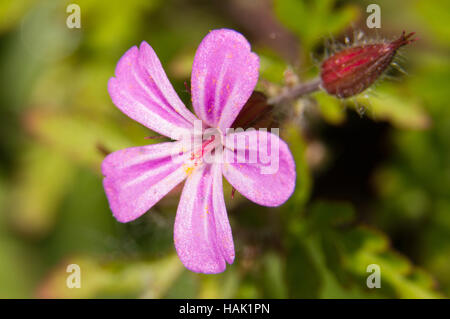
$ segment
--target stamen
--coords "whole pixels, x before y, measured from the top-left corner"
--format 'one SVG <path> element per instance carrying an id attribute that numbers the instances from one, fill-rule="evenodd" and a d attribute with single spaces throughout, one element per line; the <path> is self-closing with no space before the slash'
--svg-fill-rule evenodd
<path id="1" fill-rule="evenodd" d="M 198 159 L 202 159 L 205 152 L 205 148 L 215 140 L 215 136 L 213 134 L 210 139 L 203 142 L 200 150 L 194 153 L 192 153 L 191 158 L 191 160 Z"/>
<path id="2" fill-rule="evenodd" d="M 213 136 L 215 135 L 211 136 L 210 140 L 205 141 L 202 145 L 202 151 L 201 155 L 203 156 L 204 155 L 204 151 L 207 145 L 208 146 L 210 144 L 215 140 L 215 136 Z"/>
<path id="3" fill-rule="evenodd" d="M 186 92 L 191 95 L 191 91 L 189 86 L 187 82 L 188 81 L 184 81 L 184 84 Z"/>
<path id="4" fill-rule="evenodd" d="M 153 136 L 149 136 L 143 138 L 145 139 L 155 139 L 166 138 L 166 136 L 160 135 L 157 135 Z"/>

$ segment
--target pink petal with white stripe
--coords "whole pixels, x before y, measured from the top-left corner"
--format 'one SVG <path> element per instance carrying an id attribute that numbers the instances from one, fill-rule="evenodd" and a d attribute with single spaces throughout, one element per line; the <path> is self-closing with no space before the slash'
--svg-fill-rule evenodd
<path id="1" fill-rule="evenodd" d="M 210 126 L 219 128 L 224 132 L 226 128 L 230 127 L 255 88 L 258 79 L 259 59 L 257 55 L 251 52 L 250 44 L 240 33 L 226 29 L 212 30 L 203 40 L 197 50 L 194 60 L 191 78 L 192 103 L 197 116 Z"/>
<path id="2" fill-rule="evenodd" d="M 174 237 L 175 245 L 178 255 L 184 266 L 192 271 L 210 274 L 224 271 L 227 263 L 232 264 L 235 258 L 233 239 L 224 201 L 222 185 L 222 174 L 220 164 L 204 165 L 194 170 L 192 175 L 188 177 L 182 193 L 176 216 L 174 231 Z"/>
<path id="3" fill-rule="evenodd" d="M 254 131 L 247 131 L 227 135 L 226 140 L 226 147 L 224 152 L 225 162 L 223 165 L 223 174 L 230 184 L 241 194 L 259 205 L 268 206 L 278 206 L 284 203 L 294 192 L 296 176 L 295 163 L 291 153 L 286 143 L 277 136 L 268 132 Z"/>
<path id="4" fill-rule="evenodd" d="M 140 49 L 135 46 L 128 50 L 120 60 L 117 65 L 115 73 L 116 77 L 111 78 L 108 83 L 108 90 L 114 104 L 123 112 L 131 118 L 154 131 L 173 139 L 178 139 L 187 134 L 192 130 L 192 123 L 196 118 L 184 105 L 181 101 L 168 80 L 159 60 L 153 50 L 146 42 L 142 42 Z"/>
<path id="5" fill-rule="evenodd" d="M 104 188 L 112 211 L 115 218 L 120 222 L 129 222 L 139 217 L 147 211 L 177 185 L 185 179 L 187 175 L 183 162 L 183 158 L 179 158 L 178 152 L 181 147 L 181 142 L 168 142 L 140 147 L 133 147 L 117 151 L 108 155 L 104 160 L 102 164 L 102 172 L 105 177 L 103 181 Z"/>

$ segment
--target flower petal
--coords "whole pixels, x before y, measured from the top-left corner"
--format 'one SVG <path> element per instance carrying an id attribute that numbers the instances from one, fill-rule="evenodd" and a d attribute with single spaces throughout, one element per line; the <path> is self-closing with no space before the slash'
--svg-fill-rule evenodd
<path id="1" fill-rule="evenodd" d="M 252 93 L 258 80 L 259 62 L 258 56 L 250 51 L 250 45 L 242 35 L 232 30 L 221 29 L 211 31 L 203 40 L 197 50 L 193 65 L 191 80 L 192 103 L 196 114 L 211 127 L 217 127 L 223 131 L 230 126 Z"/>
<path id="2" fill-rule="evenodd" d="M 226 135 L 226 147 L 224 151 L 224 155 L 223 174 L 230 184 L 240 193 L 249 199 L 258 204 L 265 206 L 278 206 L 284 203 L 294 192 L 296 176 L 295 163 L 291 153 L 286 143 L 273 134 L 267 132 L 254 130 Z"/>
<path id="3" fill-rule="evenodd" d="M 116 77 L 111 78 L 108 83 L 108 90 L 114 104 L 123 112 L 131 118 L 154 131 L 174 139 L 180 139 L 183 135 L 188 133 L 192 128 L 192 123 L 196 118 L 184 105 L 181 101 L 168 80 L 159 60 L 153 50 L 146 42 L 142 42 L 140 49 L 135 46 L 128 50 L 118 62 L 115 72 Z"/>
<path id="4" fill-rule="evenodd" d="M 108 155 L 104 160 L 102 164 L 102 172 L 105 177 L 103 181 L 104 188 L 112 211 L 115 218 L 120 222 L 129 222 L 141 216 L 177 185 L 186 178 L 187 173 L 183 163 L 183 159 L 178 153 L 181 147 L 181 142 L 168 142 L 140 147 L 133 147 L 117 151 Z"/>
<path id="5" fill-rule="evenodd" d="M 226 267 L 226 262 L 233 263 L 235 255 L 231 229 L 228 219 L 223 196 L 221 164 L 211 164 L 197 168 L 187 180 L 183 190 L 177 212 L 174 230 L 174 237 L 175 245 L 178 255 L 185 267 L 195 272 L 208 273 L 218 273 L 224 271 Z"/>

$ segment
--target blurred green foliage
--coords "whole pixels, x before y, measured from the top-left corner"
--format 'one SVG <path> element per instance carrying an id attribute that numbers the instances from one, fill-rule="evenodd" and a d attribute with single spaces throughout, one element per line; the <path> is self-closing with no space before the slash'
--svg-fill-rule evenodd
<path id="1" fill-rule="evenodd" d="M 356 6 L 349 4 L 338 8 L 336 5 L 337 0 L 308 1 L 286 0 L 275 0 L 274 5 L 275 11 L 280 20 L 284 24 L 297 35 L 304 49 L 304 54 L 308 55 L 314 47 L 316 45 L 325 38 L 343 31 L 348 27 L 350 23 L 356 20 L 360 12 Z"/>
<path id="2" fill-rule="evenodd" d="M 418 33 L 421 40 L 405 48 L 399 63 L 408 74 L 391 69 L 388 78 L 363 95 L 343 101 L 319 92 L 279 109 L 281 134 L 288 143 L 296 160 L 298 179 L 295 193 L 286 204 L 278 208 L 267 208 L 254 205 L 238 194 L 231 200 L 231 187 L 225 181 L 224 192 L 235 241 L 236 261 L 221 275 L 200 275 L 187 271 L 176 256 L 172 240 L 173 226 L 180 188 L 176 189 L 141 218 L 128 224 L 119 224 L 112 216 L 102 189 L 100 164 L 106 152 L 154 142 L 143 138 L 154 134 L 125 116 L 113 106 L 105 87 L 119 58 L 128 48 L 145 40 L 153 46 L 179 95 L 189 106 L 189 96 L 183 84 L 190 77 L 190 68 L 196 47 L 210 29 L 225 27 L 237 29 L 249 39 L 261 59 L 261 80 L 258 87 L 270 95 L 272 89 L 283 85 L 284 73 L 288 67 L 302 78 L 315 77 L 319 59 L 329 47 L 323 45 L 328 40 L 342 41 L 355 30 L 364 29 L 367 1 L 301 0 L 261 1 L 261 6 L 255 6 L 253 1 L 185 1 L 179 0 L 75 1 L 81 8 L 82 29 L 68 29 L 66 7 L 71 1 L 45 0 L 41 1 L 7 0 L 0 3 L 0 219 L 0 297 L 79 298 L 121 297 L 162 298 L 444 298 L 450 295 L 450 83 L 449 1 L 378 1 L 382 9 L 382 28 L 378 33 L 390 37 L 398 35 L 404 28 Z M 369 169 L 368 178 L 355 188 L 370 188 L 362 199 L 345 190 L 356 168 L 349 165 L 340 166 L 349 179 L 334 180 L 333 170 L 341 155 L 326 137 L 329 130 L 336 132 L 350 130 L 356 137 L 359 133 L 354 122 L 364 120 L 385 131 L 378 141 L 384 150 Z M 266 41 L 264 31 L 249 27 L 258 21 L 242 21 L 233 13 L 242 9 L 237 3 L 248 3 L 249 18 L 269 14 L 277 24 L 277 32 L 268 37 L 277 40 L 279 30 L 293 36 L 287 46 L 297 58 L 293 62 L 285 59 L 286 44 Z M 81 266 L 82 289 L 66 288 L 67 265 L 73 263 Z M 367 267 L 372 263 L 381 267 L 381 289 L 370 289 L 366 287 Z M 323 191 L 323 181 L 332 188 L 331 194 Z M 352 146 L 352 138 L 340 142 Z M 363 149 L 352 152 L 359 158 Z M 355 110 L 362 115 L 354 119 Z"/>

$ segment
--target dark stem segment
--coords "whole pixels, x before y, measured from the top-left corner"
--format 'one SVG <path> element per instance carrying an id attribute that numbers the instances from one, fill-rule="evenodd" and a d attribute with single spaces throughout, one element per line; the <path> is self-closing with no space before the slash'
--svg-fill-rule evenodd
<path id="1" fill-rule="evenodd" d="M 273 105 L 278 104 L 296 99 L 302 96 L 319 90 L 320 88 L 321 80 L 318 78 L 308 82 L 299 84 L 287 90 L 281 94 L 273 97 L 268 100 L 268 104 Z"/>

